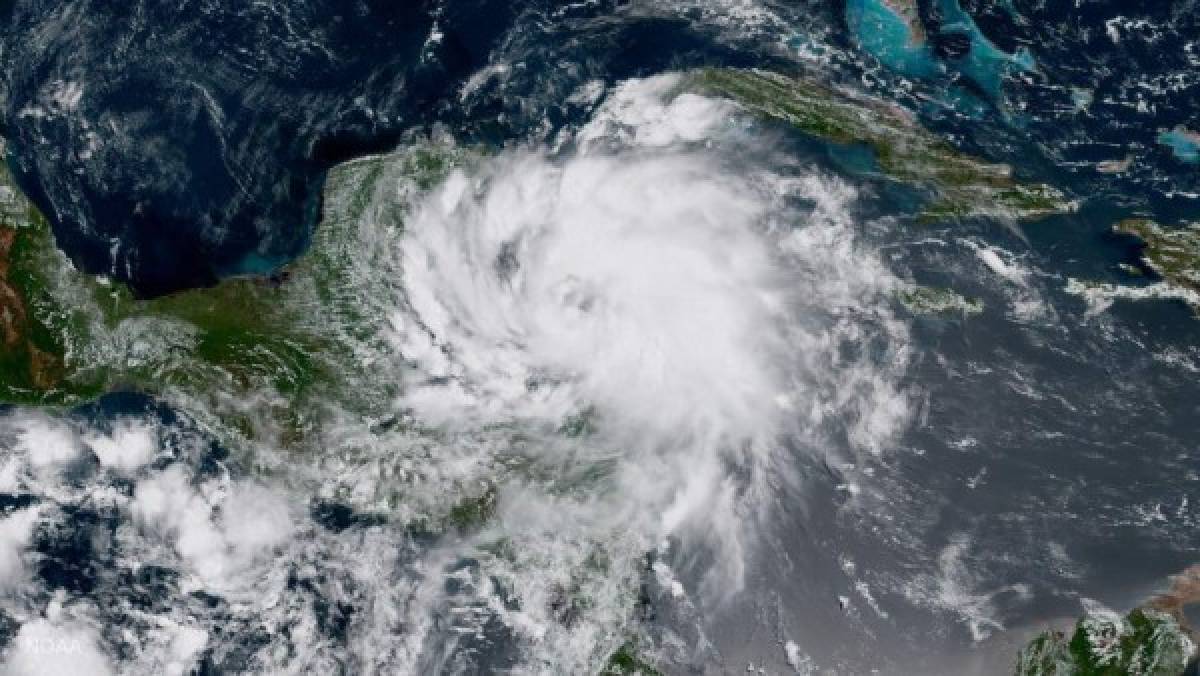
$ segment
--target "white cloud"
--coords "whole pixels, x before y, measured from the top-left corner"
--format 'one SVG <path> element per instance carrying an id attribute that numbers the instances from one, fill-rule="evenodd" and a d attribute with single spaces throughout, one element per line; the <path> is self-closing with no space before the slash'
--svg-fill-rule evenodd
<path id="1" fill-rule="evenodd" d="M 69 625 L 58 625 L 44 619 L 37 619 L 23 624 L 7 653 L 2 672 L 10 676 L 76 676 L 84 673 L 90 676 L 105 676 L 113 673 L 109 661 L 98 646 L 94 633 L 85 627 Z"/>
<path id="2" fill-rule="evenodd" d="M 181 675 L 188 672 L 197 657 L 206 645 L 208 641 L 208 633 L 201 629 L 186 627 L 180 627 L 170 645 L 170 660 L 165 666 L 165 672 L 170 676 Z"/>
<path id="3" fill-rule="evenodd" d="M 25 453 L 30 465 L 39 470 L 62 466 L 77 458 L 81 449 L 78 439 L 73 430 L 63 424 L 40 418 L 30 418 L 19 423 L 20 431 L 17 436 L 16 449 Z"/>
<path id="4" fill-rule="evenodd" d="M 142 650 L 135 659 L 141 669 L 141 673 L 170 676 L 181 676 L 190 672 L 209 641 L 209 633 L 198 627 L 183 625 L 161 616 L 156 619 L 161 623 L 159 627 L 150 631 L 140 645 Z"/>
<path id="5" fill-rule="evenodd" d="M 158 450 L 158 442 L 157 433 L 154 427 L 143 422 L 130 420 L 117 424 L 110 436 L 98 435 L 90 435 L 83 440 L 96 455 L 103 466 L 127 473 L 131 473 L 149 462 Z"/>
<path id="6" fill-rule="evenodd" d="M 235 551 L 253 555 L 278 546 L 287 541 L 292 531 L 292 522 L 286 504 L 281 498 L 264 487 L 255 484 L 246 483 L 237 485 L 222 505 L 224 535 L 228 543 Z"/>
<path id="7" fill-rule="evenodd" d="M 7 591 L 19 585 L 25 579 L 25 570 L 23 554 L 31 542 L 35 525 L 40 514 L 40 508 L 35 507 L 18 511 L 0 521 L 0 591 Z"/>
<path id="8" fill-rule="evenodd" d="M 20 484 L 19 477 L 21 466 L 19 457 L 10 457 L 0 462 L 0 492 L 12 494 L 18 492 Z"/>
<path id="9" fill-rule="evenodd" d="M 223 538 L 212 520 L 212 506 L 192 488 L 182 466 L 173 466 L 156 476 L 139 482 L 135 490 L 133 512 L 135 518 L 141 525 L 173 543 L 180 556 L 187 560 L 202 578 L 219 577 L 224 571 L 225 563 Z"/>
<path id="10" fill-rule="evenodd" d="M 194 488 L 182 466 L 172 466 L 156 476 L 139 482 L 135 490 L 133 513 L 135 520 L 143 527 L 170 541 L 178 553 L 206 584 L 220 586 L 233 582 L 234 576 L 268 555 L 273 548 L 285 542 L 292 532 L 292 522 L 284 500 L 263 487 L 248 483 L 234 484 L 225 495 L 210 484 Z M 220 515 L 214 508 L 220 506 Z"/>

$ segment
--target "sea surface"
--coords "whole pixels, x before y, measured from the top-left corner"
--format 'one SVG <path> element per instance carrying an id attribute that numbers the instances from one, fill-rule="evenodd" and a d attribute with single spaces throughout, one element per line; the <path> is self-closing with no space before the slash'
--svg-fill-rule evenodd
<path id="1" fill-rule="evenodd" d="M 0 3 L 0 133 L 9 140 L 9 162 L 75 266 L 153 297 L 242 275 L 272 275 L 308 250 L 317 231 L 328 170 L 343 162 L 435 139 L 477 158 L 415 194 L 376 189 L 372 214 L 404 201 L 406 214 L 360 251 L 393 356 L 372 378 L 389 386 L 396 420 L 344 421 L 315 458 L 227 444 L 201 403 L 120 391 L 71 410 L 6 409 L 0 420 L 0 651 L 15 674 L 71 663 L 99 673 L 598 673 L 623 645 L 663 673 L 1010 674 L 1017 649 L 1042 629 L 1069 626 L 1091 601 L 1127 611 L 1196 559 L 1200 540 L 1200 328 L 1195 309 L 1174 299 L 1108 300 L 1073 292 L 1072 279 L 1145 287 L 1120 266 L 1137 262 L 1138 244 L 1111 231 L 1122 217 L 1150 217 L 1169 227 L 1200 218 L 1200 72 L 1200 9 L 1194 1 L 1130 2 L 660 0 L 531 1 L 221 0 L 15 0 Z M 709 67 L 769 69 L 867 93 L 899 106 L 958 149 L 1064 191 L 1077 208 L 1033 222 L 978 216 L 918 219 L 921 194 L 881 173 L 871 158 L 774 122 L 745 120 L 728 102 L 677 92 L 683 72 Z M 465 534 L 421 532 L 419 517 L 486 484 L 492 505 L 483 529 Z M 947 288 L 984 304 L 981 314 L 920 315 L 896 303 L 896 290 L 911 284 Z M 562 419 L 590 430 L 562 434 Z"/>

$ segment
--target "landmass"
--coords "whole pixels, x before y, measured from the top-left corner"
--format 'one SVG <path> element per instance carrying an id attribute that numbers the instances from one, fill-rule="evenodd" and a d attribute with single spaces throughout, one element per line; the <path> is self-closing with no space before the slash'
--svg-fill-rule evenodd
<path id="1" fill-rule="evenodd" d="M 1019 654 L 1015 674 L 1021 676 L 1180 676 L 1195 666 L 1196 652 L 1195 634 L 1183 614 L 1184 607 L 1200 601 L 1200 566 L 1194 566 L 1171 579 L 1170 589 L 1123 616 L 1095 605 L 1080 619 L 1069 637 L 1063 631 L 1051 630 L 1039 635 Z"/>
<path id="2" fill-rule="evenodd" d="M 1187 224 L 1177 228 L 1165 228 L 1150 219 L 1125 219 L 1114 226 L 1114 232 L 1136 238 L 1142 246 L 1140 261 L 1144 266 L 1170 284 L 1193 291 L 1200 292 L 1200 223 Z"/>
<path id="3" fill-rule="evenodd" d="M 1133 286 L 1071 279 L 1066 289 L 1087 299 L 1094 309 L 1101 310 L 1117 299 L 1136 300 L 1152 298 L 1178 300 L 1187 303 L 1195 312 L 1200 313 L 1200 223 L 1191 223 L 1168 229 L 1150 219 L 1132 218 L 1120 221 L 1113 228 L 1113 233 L 1134 238 L 1140 247 L 1137 266 L 1122 264 L 1122 270 L 1132 277 L 1141 277 L 1144 271 L 1156 278 L 1147 286 Z"/>
<path id="4" fill-rule="evenodd" d="M 930 44 L 928 33 L 920 17 L 918 3 L 913 0 L 846 0 L 845 10 L 847 28 L 860 48 L 877 59 L 884 66 L 900 74 L 917 79 L 928 79 L 951 72 L 961 74 L 986 94 L 994 104 L 1003 107 L 1003 81 L 1012 73 L 1034 71 L 1035 63 L 1031 52 L 1023 47 L 1010 54 L 1000 49 L 986 37 L 970 14 L 963 10 L 958 0 L 936 0 L 934 8 L 941 21 L 935 26 L 936 33 L 943 36 L 955 35 L 967 40 L 967 52 L 956 58 L 940 58 Z M 965 94 L 962 90 L 946 93 L 946 103 L 964 100 Z"/>
<path id="5" fill-rule="evenodd" d="M 71 406 L 118 388 L 136 389 L 168 399 L 213 398 L 215 394 L 270 392 L 280 395 L 269 416 L 229 413 L 247 433 L 265 417 L 282 438 L 302 436 L 306 403 L 333 396 L 367 405 L 375 394 L 357 387 L 335 392 L 349 375 L 370 367 L 371 355 L 365 354 L 385 313 L 375 311 L 371 294 L 387 295 L 357 270 L 369 269 L 370 261 L 355 261 L 363 252 L 381 249 L 360 242 L 359 222 L 371 204 L 388 203 L 404 209 L 403 195 L 376 201 L 371 199 L 385 175 L 412 190 L 426 190 L 450 169 L 458 152 L 446 144 L 424 142 L 390 155 L 350 161 L 329 171 L 322 215 L 309 251 L 271 278 L 231 277 L 210 288 L 196 289 L 148 300 L 137 298 L 123 285 L 80 273 L 57 247 L 49 223 L 23 195 L 7 168 L 0 169 L 0 338 L 5 348 L 0 358 L 0 402 Z M 832 89 L 813 81 L 753 70 L 713 69 L 691 72 L 684 86 L 734 100 L 751 113 L 788 123 L 802 132 L 833 143 L 864 145 L 872 150 L 882 174 L 929 190 L 933 197 L 922 218 L 986 215 L 1028 219 L 1065 211 L 1072 205 L 1052 186 L 1016 182 L 1008 166 L 988 163 L 959 152 L 926 130 L 906 111 L 858 93 Z M 911 308 L 926 312 L 977 312 L 976 306 L 947 292 L 916 291 L 901 299 Z M 402 229 L 402 214 L 386 215 L 397 237 Z"/>
<path id="6" fill-rule="evenodd" d="M 61 380 L 62 363 L 61 347 L 55 340 L 55 336 L 31 309 L 25 289 L 29 281 L 29 241 L 31 231 L 48 229 L 41 215 L 16 188 L 7 166 L 0 165 L 0 337 L 3 350 L 0 354 L 0 385 L 7 399 L 15 401 L 38 401 Z M 0 157 L 6 153 L 4 142 L 0 138 Z"/>
<path id="7" fill-rule="evenodd" d="M 400 296 L 399 274 L 389 274 L 412 196 L 433 186 L 470 154 L 451 143 L 418 138 L 393 153 L 356 159 L 333 168 L 326 178 L 321 218 L 308 251 L 271 277 L 231 277 L 210 288 L 194 289 L 152 299 L 139 299 L 124 285 L 79 272 L 57 247 L 48 222 L 24 199 L 7 171 L 0 176 L 0 361 L 0 402 L 68 409 L 113 391 L 136 390 L 188 411 L 225 448 L 280 452 L 321 459 L 328 432 L 350 418 L 374 430 L 405 429 L 408 424 L 390 407 L 398 395 L 393 379 L 374 377 L 373 370 L 402 368 L 387 340 L 390 309 Z M 363 499 L 342 496 L 336 482 L 323 484 L 329 509 L 344 509 L 364 519 L 396 517 L 421 536 L 468 535 L 485 529 L 496 513 L 497 483 L 469 482 L 399 514 L 391 511 L 405 483 L 398 481 Z M 333 461 L 349 467 L 367 461 L 348 449 Z"/>
<path id="8" fill-rule="evenodd" d="M 919 10 L 917 0 L 880 0 L 882 5 L 895 14 L 902 18 L 908 28 L 910 35 L 909 39 L 912 44 L 922 44 L 926 42 L 927 37 L 919 16 Z"/>
<path id="9" fill-rule="evenodd" d="M 620 647 L 612 656 L 602 672 L 602 676 L 662 676 L 662 673 L 640 657 L 635 642 L 628 642 Z"/>
<path id="10" fill-rule="evenodd" d="M 1127 155 L 1119 160 L 1107 160 L 1097 163 L 1096 169 L 1099 173 L 1112 174 L 1118 174 L 1126 172 L 1132 167 L 1134 160 L 1134 155 Z"/>
<path id="11" fill-rule="evenodd" d="M 967 298 L 950 289 L 935 287 L 916 286 L 898 293 L 898 299 L 912 314 L 937 316 L 941 315 L 966 317 L 982 313 L 984 305 L 980 299 Z"/>
<path id="12" fill-rule="evenodd" d="M 0 341 L 0 402 L 70 407 L 112 390 L 135 389 L 169 401 L 204 400 L 209 406 L 188 408 L 219 411 L 225 426 L 250 436 L 273 435 L 278 442 L 299 442 L 315 411 L 329 398 L 361 413 L 387 399 L 371 389 L 372 378 L 354 378 L 370 367 L 370 347 L 386 314 L 371 310 L 368 295 L 380 290 L 361 286 L 362 251 L 380 250 L 361 243 L 363 216 L 386 176 L 389 190 L 425 189 L 448 171 L 456 150 L 430 141 L 391 155 L 365 158 L 337 166 L 327 177 L 322 220 L 309 251 L 272 277 L 235 277 L 209 288 L 195 289 L 147 300 L 136 298 L 126 286 L 79 272 L 56 245 L 48 222 L 21 193 L 8 169 L 0 170 Z M 404 195 L 396 194 L 396 209 L 404 208 Z"/>
<path id="13" fill-rule="evenodd" d="M 1076 205 L 1059 190 L 1046 184 L 1017 182 L 1009 165 L 990 163 L 962 153 L 920 125 L 913 115 L 904 109 L 850 90 L 835 90 L 814 81 L 758 70 L 710 69 L 694 73 L 690 85 L 700 91 L 729 98 L 755 113 L 790 124 L 802 132 L 832 143 L 864 145 L 872 151 L 880 171 L 891 178 L 929 190 L 934 197 L 919 216 L 925 221 L 970 216 L 986 216 L 1007 219 L 1032 220 L 1073 210 Z"/>
<path id="14" fill-rule="evenodd" d="M 930 77 L 943 71 L 928 43 L 926 31 L 920 19 L 917 3 L 912 0 L 847 0 L 845 11 L 847 25 L 860 47 L 888 67 L 902 74 L 917 78 Z"/>

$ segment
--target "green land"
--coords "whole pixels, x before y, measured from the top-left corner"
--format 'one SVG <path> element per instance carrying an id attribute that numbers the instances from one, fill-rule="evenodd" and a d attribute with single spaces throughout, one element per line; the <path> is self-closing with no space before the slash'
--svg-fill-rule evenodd
<path id="1" fill-rule="evenodd" d="M 390 424 L 384 403 L 394 400 L 394 380 L 369 376 L 390 353 L 382 338 L 388 305 L 402 296 L 393 262 L 385 259 L 402 233 L 409 197 L 433 186 L 468 155 L 451 144 L 417 141 L 395 153 L 355 160 L 333 168 L 327 176 L 321 221 L 308 251 L 269 279 L 246 277 L 153 299 L 137 299 L 123 285 L 79 272 L 57 247 L 48 222 L 21 193 L 5 166 L 0 172 L 0 402 L 69 407 L 118 389 L 136 389 L 176 403 L 200 402 L 187 408 L 216 416 L 216 427 L 250 439 L 268 439 L 300 450 L 311 442 L 327 402 L 385 425 Z M 685 88 L 733 100 L 751 114 L 791 125 L 798 131 L 830 143 L 868 148 L 882 174 L 929 192 L 931 200 L 919 217 L 928 220 L 969 216 L 1032 219 L 1073 209 L 1072 203 L 1051 186 L 1018 182 L 1008 166 L 988 163 L 959 152 L 919 125 L 909 113 L 874 99 L 807 80 L 753 70 L 701 70 L 687 75 Z M 425 527 L 440 532 L 475 532 L 494 516 L 497 494 L 494 484 L 455 502 Z M 917 287 L 901 294 L 900 301 L 915 313 L 965 316 L 980 312 L 983 305 L 948 290 Z M 658 674 L 630 641 L 610 657 L 606 674 Z M 589 422 L 583 415 L 563 433 L 586 434 Z"/>
<path id="2" fill-rule="evenodd" d="M 1196 644 L 1184 610 L 1200 600 L 1200 566 L 1193 566 L 1169 578 L 1169 587 L 1123 617 L 1114 612 L 1094 607 L 1078 621 L 1070 637 L 1054 629 L 1040 634 L 1020 653 L 1015 671 L 1018 676 L 1180 676 L 1195 667 Z"/>
<path id="3" fill-rule="evenodd" d="M 394 200 L 375 200 L 375 190 L 425 190 L 447 172 L 460 152 L 450 147 L 426 142 L 392 155 L 364 158 L 333 168 L 326 181 L 323 219 L 309 251 L 272 278 L 231 278 L 212 286 L 150 299 L 136 299 L 125 286 L 79 272 L 57 247 L 47 220 L 21 195 L 6 168 L 0 175 L 0 316 L 0 402 L 70 407 L 112 390 L 134 389 L 173 400 L 203 399 L 202 409 L 221 411 L 233 427 L 252 435 L 251 427 L 274 419 L 284 440 L 302 437 L 307 415 L 330 397 L 364 412 L 387 400 L 384 392 L 371 389 L 376 379 L 355 377 L 369 370 L 384 314 L 372 310 L 387 291 L 378 281 L 364 279 L 364 252 L 382 256 L 385 249 L 361 239 L 399 236 L 399 228 L 365 228 L 367 209 L 402 211 L 407 203 L 399 193 Z M 401 213 L 369 214 L 399 224 Z M 265 417 L 244 410 L 251 399 Z"/>
<path id="4" fill-rule="evenodd" d="M 1142 244 L 1141 263 L 1169 284 L 1200 293 L 1200 224 L 1187 224 L 1174 228 L 1166 228 L 1149 219 L 1125 219 L 1114 226 L 1115 232 L 1136 238 Z"/>
<path id="5" fill-rule="evenodd" d="M 387 392 L 362 392 L 354 375 L 372 367 L 371 343 L 378 340 L 378 295 L 400 291 L 365 275 L 372 262 L 357 260 L 381 248 L 362 237 L 400 236 L 403 213 L 366 214 L 366 209 L 400 211 L 407 207 L 403 198 L 373 200 L 384 176 L 414 192 L 430 188 L 461 158 L 461 152 L 447 145 L 419 142 L 397 153 L 351 161 L 328 172 L 322 218 L 309 251 L 272 278 L 231 278 L 214 286 L 147 300 L 135 298 L 124 286 L 79 273 L 55 245 L 47 220 L 23 197 L 6 168 L 0 170 L 0 372 L 0 402 L 69 406 L 124 387 L 163 396 L 211 398 L 215 392 L 247 395 L 268 391 L 286 401 L 284 427 L 303 427 L 301 403 L 334 395 L 364 403 Z M 1053 187 L 1015 182 L 1008 167 L 974 159 L 943 143 L 896 106 L 810 81 L 761 71 L 709 69 L 689 73 L 684 87 L 734 100 L 751 113 L 786 122 L 802 132 L 833 143 L 864 145 L 872 150 L 881 170 L 892 178 L 930 190 L 933 197 L 923 217 L 982 214 L 1031 219 L 1071 208 Z M 982 308 L 949 290 L 918 288 L 902 294 L 901 301 L 915 313 L 971 315 Z M 1155 266 L 1196 284 L 1195 269 L 1185 271 L 1164 253 Z M 392 231 L 364 232 L 361 222 L 366 215 L 392 224 Z M 333 393 L 347 382 L 356 382 L 356 388 Z"/>
<path id="6" fill-rule="evenodd" d="M 918 286 L 900 292 L 898 297 L 901 303 L 913 314 L 931 316 L 958 317 L 964 318 L 982 313 L 985 306 L 981 300 L 965 297 L 949 289 L 934 287 L 926 287 Z"/>
<path id="7" fill-rule="evenodd" d="M 1029 220 L 1074 210 L 1074 205 L 1059 189 L 1043 184 L 1018 182 L 1008 165 L 989 163 L 959 151 L 923 127 L 908 110 L 855 92 L 832 88 L 816 81 L 757 70 L 709 69 L 691 74 L 689 86 L 700 91 L 730 98 L 755 113 L 790 124 L 803 133 L 837 144 L 864 146 L 871 150 L 880 171 L 886 176 L 931 191 L 933 198 L 921 214 L 923 220 L 976 216 Z"/>
<path id="8" fill-rule="evenodd" d="M 1122 263 L 1118 266 L 1124 274 L 1132 278 L 1151 277 L 1151 283 L 1141 286 L 1107 283 L 1090 280 L 1070 280 L 1067 290 L 1083 296 L 1100 299 L 1106 302 L 1116 299 L 1134 300 L 1169 299 L 1183 302 L 1191 307 L 1196 316 L 1200 316 L 1200 224 L 1193 223 L 1170 227 L 1165 227 L 1150 219 L 1133 218 L 1122 220 L 1112 227 L 1114 233 L 1134 238 L 1140 247 L 1136 264 Z"/>
<path id="9" fill-rule="evenodd" d="M 1015 672 L 1016 676 L 1180 676 L 1185 673 L 1194 653 L 1194 645 L 1187 630 L 1169 613 L 1149 608 L 1137 608 L 1124 617 L 1113 614 L 1089 615 L 1078 621 L 1071 637 L 1059 631 L 1047 631 L 1035 638 L 1019 655 Z"/>

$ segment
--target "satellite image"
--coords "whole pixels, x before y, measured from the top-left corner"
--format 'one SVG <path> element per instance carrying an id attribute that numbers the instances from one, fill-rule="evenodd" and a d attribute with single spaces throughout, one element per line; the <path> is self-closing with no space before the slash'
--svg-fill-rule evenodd
<path id="1" fill-rule="evenodd" d="M 0 675 L 407 674 L 1173 676 L 1196 673 L 1200 622 L 1200 2 L 1181 0 L 0 0 L 0 650 Z"/>

